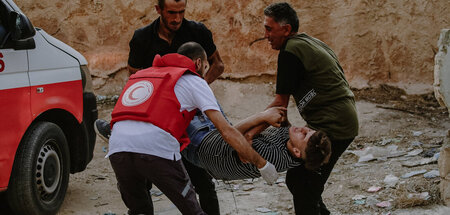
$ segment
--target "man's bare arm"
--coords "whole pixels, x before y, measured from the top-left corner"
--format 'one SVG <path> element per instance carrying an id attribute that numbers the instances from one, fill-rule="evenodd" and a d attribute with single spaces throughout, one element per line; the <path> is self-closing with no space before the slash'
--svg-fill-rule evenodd
<path id="1" fill-rule="evenodd" d="M 209 65 L 210 63 L 210 68 L 208 72 L 206 73 L 204 78 L 208 84 L 209 84 L 216 80 L 224 71 L 224 63 L 223 63 L 218 51 L 216 50 L 208 59 Z"/>
<path id="2" fill-rule="evenodd" d="M 282 107 L 273 107 L 261 112 L 257 113 L 243 120 L 236 125 L 235 126 L 236 129 L 243 134 L 245 138 L 249 141 L 253 139 L 253 136 L 258 134 L 271 125 L 275 127 L 279 127 L 286 111 L 286 108 Z M 253 128 L 260 126 L 258 130 L 253 130 L 252 132 Z"/>
<path id="3" fill-rule="evenodd" d="M 219 131 L 223 138 L 232 148 L 236 150 L 239 156 L 243 162 L 249 162 L 253 164 L 258 168 L 263 168 L 266 164 L 266 160 L 259 155 L 247 142 L 241 133 L 235 128 L 230 125 L 226 120 L 220 111 L 214 110 L 206 110 L 205 113 Z"/>
<path id="4" fill-rule="evenodd" d="M 276 94 L 274 99 L 273 102 L 266 108 L 268 109 L 272 107 L 282 107 L 287 108 L 289 101 L 290 95 L 288 94 Z M 245 136 L 247 140 L 251 140 L 254 136 L 260 133 L 270 126 L 267 124 L 262 124 L 252 128 L 252 129 L 246 132 Z M 283 116 L 282 122 L 284 122 L 285 123 L 281 126 L 284 126 L 289 124 L 287 117 L 287 109 L 285 109 L 285 112 Z"/>

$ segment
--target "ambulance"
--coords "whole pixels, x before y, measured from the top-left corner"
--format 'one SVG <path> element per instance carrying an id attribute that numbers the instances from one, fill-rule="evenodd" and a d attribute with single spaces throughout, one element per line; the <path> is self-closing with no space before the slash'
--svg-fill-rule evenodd
<path id="1" fill-rule="evenodd" d="M 69 174 L 83 171 L 92 158 L 96 138 L 93 124 L 97 117 L 96 98 L 93 92 L 91 78 L 87 65 L 86 59 L 77 51 L 38 28 L 34 28 L 32 24 L 12 0 L 0 0 L 0 210 L 4 209 L 6 204 L 11 214 L 56 214 L 64 200 L 69 180 Z"/>

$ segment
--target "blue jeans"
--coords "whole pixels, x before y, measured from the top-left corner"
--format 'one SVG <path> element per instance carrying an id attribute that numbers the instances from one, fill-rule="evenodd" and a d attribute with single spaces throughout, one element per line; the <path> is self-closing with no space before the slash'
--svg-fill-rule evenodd
<path id="1" fill-rule="evenodd" d="M 201 163 L 198 156 L 197 151 L 201 144 L 204 137 L 211 131 L 216 129 L 216 128 L 209 118 L 204 115 L 201 111 L 197 111 L 197 112 L 190 124 L 186 130 L 191 141 L 189 145 L 181 152 L 182 156 L 191 163 L 199 167 L 204 168 Z M 221 111 L 224 117 L 228 120 L 225 115 L 219 103 L 220 112 Z"/>

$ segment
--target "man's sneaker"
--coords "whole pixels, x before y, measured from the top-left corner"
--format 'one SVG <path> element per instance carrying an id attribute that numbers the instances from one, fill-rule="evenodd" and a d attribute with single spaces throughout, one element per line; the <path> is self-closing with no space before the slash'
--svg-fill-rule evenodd
<path id="1" fill-rule="evenodd" d="M 97 119 L 94 123 L 94 129 L 97 135 L 103 140 L 108 143 L 111 134 L 110 123 L 105 120 L 101 119 Z"/>

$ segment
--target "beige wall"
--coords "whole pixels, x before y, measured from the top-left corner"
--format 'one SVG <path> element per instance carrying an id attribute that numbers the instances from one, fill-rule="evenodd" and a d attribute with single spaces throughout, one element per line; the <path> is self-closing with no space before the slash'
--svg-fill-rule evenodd
<path id="1" fill-rule="evenodd" d="M 358 88 L 385 82 L 409 88 L 409 84 L 425 86 L 432 90 L 434 58 L 437 48 L 437 42 L 441 28 L 450 28 L 450 2 L 446 0 L 350 0 L 331 1 L 295 0 L 290 2 L 296 9 L 300 19 L 300 30 L 318 38 L 329 44 L 335 51 L 341 61 L 351 85 Z M 119 93 L 127 74 L 125 70 L 128 54 L 128 43 L 135 29 L 144 26 L 158 17 L 154 8 L 155 0 L 72 0 L 68 1 L 54 0 L 16 0 L 17 5 L 28 15 L 34 25 L 42 28 L 52 35 L 80 51 L 88 60 L 95 79 L 94 83 L 101 93 Z M 271 50 L 266 41 L 252 42 L 263 36 L 263 8 L 274 1 L 264 0 L 209 0 L 199 1 L 189 0 L 186 15 L 188 19 L 200 21 L 210 28 L 226 67 L 223 77 L 239 78 L 264 74 L 275 75 L 277 52 Z"/>

